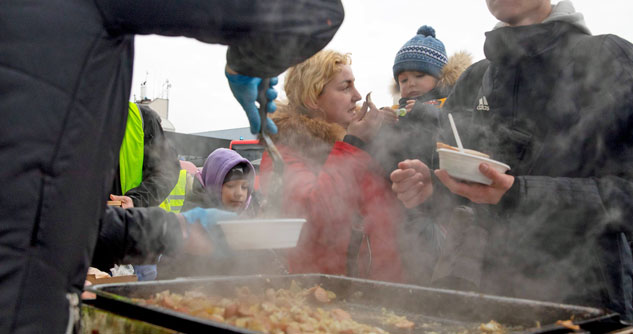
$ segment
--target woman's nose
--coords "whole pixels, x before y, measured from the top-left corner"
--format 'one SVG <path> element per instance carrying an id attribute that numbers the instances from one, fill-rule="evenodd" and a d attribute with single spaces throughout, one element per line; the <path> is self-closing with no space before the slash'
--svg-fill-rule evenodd
<path id="1" fill-rule="evenodd" d="M 356 88 L 354 88 L 354 93 L 352 99 L 354 103 L 362 99 L 362 97 Z"/>

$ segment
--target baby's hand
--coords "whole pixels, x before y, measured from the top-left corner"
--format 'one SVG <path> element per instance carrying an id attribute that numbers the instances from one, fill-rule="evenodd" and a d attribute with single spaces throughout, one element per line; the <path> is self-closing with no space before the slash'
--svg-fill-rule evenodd
<path id="1" fill-rule="evenodd" d="M 407 111 L 407 113 L 411 112 L 411 109 L 412 111 L 414 104 L 415 106 L 416 100 L 414 99 L 412 100 L 407 100 L 407 104 L 406 104 L 405 108 Z"/>

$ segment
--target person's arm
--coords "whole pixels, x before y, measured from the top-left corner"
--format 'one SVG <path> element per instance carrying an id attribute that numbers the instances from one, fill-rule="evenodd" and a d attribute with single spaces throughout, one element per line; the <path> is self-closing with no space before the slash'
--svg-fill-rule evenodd
<path id="1" fill-rule="evenodd" d="M 157 207 L 151 208 L 137 208 L 125 209 L 108 206 L 100 223 L 100 228 L 96 246 L 93 255 L 92 266 L 107 271 L 115 264 L 127 263 L 136 264 L 156 263 L 159 254 L 172 255 L 179 253 L 202 255 L 209 255 L 217 253 L 227 252 L 228 248 L 216 225 L 216 221 L 229 219 L 236 217 L 235 213 L 214 209 L 195 208 L 182 214 L 174 214 Z"/>
<path id="2" fill-rule="evenodd" d="M 139 264 L 148 263 L 155 263 L 159 254 L 172 254 L 180 251 L 183 245 L 183 234 L 176 214 L 170 213 L 160 208 L 141 208 L 125 209 L 108 206 L 102 219 L 99 233 L 93 256 L 93 266 L 103 270 L 109 270 L 114 264 L 127 263 Z"/>
<path id="3" fill-rule="evenodd" d="M 113 35 L 130 34 L 177 36 L 191 37 L 207 43 L 228 45 L 227 63 L 230 68 L 243 75 L 266 78 L 277 76 L 289 67 L 303 61 L 327 45 L 342 23 L 344 16 L 343 6 L 340 0 L 305 0 L 301 1 L 281 0 L 258 1 L 250 0 L 193 0 L 189 1 L 173 0 L 165 0 L 158 2 L 151 0 L 130 1 L 124 0 L 96 0 L 107 29 Z"/>
<path id="4" fill-rule="evenodd" d="M 139 105 L 143 117 L 144 139 L 143 176 L 142 181 L 138 186 L 127 191 L 125 195 L 131 198 L 135 207 L 144 207 L 157 206 L 164 201 L 176 184 L 179 176 L 180 166 L 176 151 L 167 138 L 166 138 L 161 126 L 159 115 L 147 106 Z"/>

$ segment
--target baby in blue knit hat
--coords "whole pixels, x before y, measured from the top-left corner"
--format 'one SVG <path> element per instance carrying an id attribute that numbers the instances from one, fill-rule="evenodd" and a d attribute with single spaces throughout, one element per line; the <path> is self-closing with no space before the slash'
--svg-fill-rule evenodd
<path id="1" fill-rule="evenodd" d="M 448 61 L 444 45 L 441 41 L 436 38 L 435 30 L 432 27 L 424 25 L 418 29 L 417 34 L 403 45 L 397 53 L 395 59 L 393 67 L 393 75 L 402 98 L 413 99 L 428 93 L 436 87 L 442 75 L 442 70 Z M 415 101 L 408 99 L 406 107 L 407 111 L 411 111 Z"/>
<path id="2" fill-rule="evenodd" d="M 406 159 L 419 159 L 431 167 L 435 150 L 435 144 L 440 126 L 441 107 L 461 74 L 472 62 L 470 55 L 466 52 L 460 51 L 448 57 L 443 43 L 436 38 L 435 30 L 431 27 L 426 25 L 419 28 L 416 35 L 405 43 L 397 52 L 393 66 L 393 74 L 395 81 L 395 87 L 400 94 L 399 104 L 394 106 L 385 108 L 397 115 L 397 122 L 383 124 L 372 148 L 372 154 L 381 164 L 386 171 L 392 171 L 398 168 L 397 164 Z"/>

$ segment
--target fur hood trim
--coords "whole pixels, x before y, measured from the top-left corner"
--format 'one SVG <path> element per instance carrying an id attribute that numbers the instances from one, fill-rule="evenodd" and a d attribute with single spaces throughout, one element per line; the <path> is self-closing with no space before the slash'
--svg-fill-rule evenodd
<path id="1" fill-rule="evenodd" d="M 449 59 L 447 63 L 443 68 L 441 74 L 440 80 L 438 82 L 438 86 L 453 87 L 462 73 L 472 64 L 472 57 L 469 52 L 463 51 L 459 51 L 452 55 Z"/>
<path id="2" fill-rule="evenodd" d="M 322 119 L 310 117 L 287 106 L 281 106 L 279 110 L 273 114 L 272 118 L 278 128 L 278 133 L 272 137 L 273 141 L 278 144 L 291 148 L 299 154 L 310 159 L 324 160 L 330 152 L 336 141 L 341 141 L 347 132 L 342 126 L 333 123 L 329 123 Z"/>

